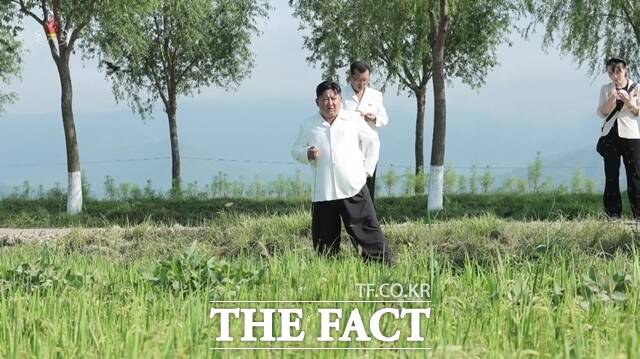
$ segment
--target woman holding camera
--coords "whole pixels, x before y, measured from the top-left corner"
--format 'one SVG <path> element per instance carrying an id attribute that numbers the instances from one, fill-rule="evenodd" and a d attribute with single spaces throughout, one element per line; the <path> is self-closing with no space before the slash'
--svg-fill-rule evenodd
<path id="1" fill-rule="evenodd" d="M 607 73 L 612 82 L 602 86 L 597 112 L 600 117 L 605 120 L 601 130 L 601 136 L 598 142 L 597 150 L 603 156 L 606 180 L 603 198 L 605 213 L 612 219 L 619 219 L 622 214 L 621 198 L 619 184 L 620 159 L 622 158 L 626 172 L 628 196 L 634 219 L 640 220 L 640 131 L 637 120 L 640 111 L 638 94 L 639 90 L 635 83 L 627 78 L 628 70 L 627 63 L 622 59 L 613 57 L 606 62 Z"/>

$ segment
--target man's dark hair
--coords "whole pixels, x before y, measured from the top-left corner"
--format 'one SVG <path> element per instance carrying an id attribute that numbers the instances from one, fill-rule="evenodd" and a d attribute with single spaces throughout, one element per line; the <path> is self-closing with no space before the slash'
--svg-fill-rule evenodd
<path id="1" fill-rule="evenodd" d="M 356 61 L 351 64 L 350 69 L 350 74 L 355 76 L 356 70 L 358 73 L 371 72 L 370 66 L 366 63 L 362 61 Z"/>
<path id="2" fill-rule="evenodd" d="M 627 62 L 621 58 L 617 57 L 611 57 L 606 61 L 606 65 L 607 69 L 609 66 L 617 66 L 618 64 L 622 64 L 626 67 L 627 66 Z"/>
<path id="3" fill-rule="evenodd" d="M 337 94 L 341 94 L 341 87 L 336 82 L 329 80 L 327 80 L 322 82 L 317 86 L 316 91 L 316 98 L 319 98 L 322 94 L 323 93 L 328 90 L 334 90 Z"/>

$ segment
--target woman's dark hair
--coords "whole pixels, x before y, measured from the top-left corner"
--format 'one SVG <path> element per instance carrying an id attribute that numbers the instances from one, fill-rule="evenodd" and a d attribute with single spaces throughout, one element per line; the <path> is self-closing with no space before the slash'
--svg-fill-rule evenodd
<path id="1" fill-rule="evenodd" d="M 327 80 L 322 82 L 317 86 L 316 91 L 316 98 L 319 98 L 322 94 L 323 93 L 328 90 L 332 90 L 336 92 L 337 94 L 341 94 L 341 89 L 339 85 L 335 82 L 330 80 Z"/>
<path id="2" fill-rule="evenodd" d="M 355 75 L 356 70 L 359 73 L 363 73 L 368 71 L 371 72 L 370 66 L 366 63 L 362 61 L 356 61 L 351 64 L 350 69 L 350 73 L 351 75 Z"/>
<path id="3" fill-rule="evenodd" d="M 616 66 L 619 64 L 623 64 L 626 68 L 627 64 L 626 61 L 621 58 L 617 57 L 611 57 L 606 61 L 606 65 L 607 69 L 609 66 Z"/>

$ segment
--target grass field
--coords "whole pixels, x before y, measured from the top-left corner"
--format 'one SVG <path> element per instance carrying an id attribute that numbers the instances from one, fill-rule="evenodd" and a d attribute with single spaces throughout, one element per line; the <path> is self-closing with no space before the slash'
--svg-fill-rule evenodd
<path id="1" fill-rule="evenodd" d="M 58 241 L 40 243 L 0 242 L 0 357 L 165 358 L 198 357 L 373 357 L 500 357 L 635 358 L 640 352 L 639 289 L 640 281 L 639 232 L 632 228 L 595 219 L 525 222 L 502 219 L 494 215 L 438 221 L 430 226 L 422 221 L 400 222 L 385 220 L 384 232 L 397 254 L 398 264 L 394 267 L 362 263 L 346 240 L 343 244 L 343 255 L 337 259 L 321 259 L 311 249 L 309 211 L 302 209 L 274 214 L 218 213 L 210 219 L 205 229 L 177 234 L 176 227 L 145 223 L 128 227 L 120 235 L 75 231 Z M 273 343 L 240 343 L 241 326 L 232 320 L 231 331 L 237 339 L 229 343 L 216 343 L 220 322 L 209 317 L 210 301 L 270 300 L 314 301 L 321 300 L 363 300 L 356 283 L 430 284 L 431 318 L 422 320 L 424 342 L 408 342 L 409 322 L 383 317 L 381 326 L 388 334 L 399 328 L 402 334 L 398 342 L 317 342 L 320 306 L 342 308 L 346 313 L 357 307 L 366 323 L 372 312 L 383 307 L 395 307 L 397 303 L 286 304 L 304 310 L 303 329 L 308 333 L 304 342 L 279 344 L 288 347 L 363 348 L 359 350 L 221 351 L 210 347 L 269 346 Z M 418 350 L 370 350 L 369 348 L 414 347 Z M 274 304 L 251 304 L 242 307 L 273 308 Z"/>
<path id="2" fill-rule="evenodd" d="M 137 225 L 143 223 L 154 223 L 168 225 L 179 224 L 185 226 L 207 226 L 222 214 L 237 213 L 259 216 L 296 213 L 302 211 L 310 211 L 310 202 L 302 200 L 283 200 L 273 199 L 259 200 L 242 198 L 238 199 L 227 199 L 223 198 L 207 199 L 187 198 L 174 200 L 157 198 L 119 200 L 115 201 L 89 199 L 85 201 L 83 212 L 77 216 L 69 216 L 65 214 L 66 204 L 64 198 L 51 198 L 40 199 L 0 199 L 0 227 L 28 228 L 80 226 L 85 227 L 99 227 Z M 596 194 L 522 193 L 524 194 L 457 194 L 445 196 L 445 210 L 432 215 L 430 220 L 438 222 L 453 219 L 493 214 L 497 217 L 515 220 L 552 220 L 598 218 L 602 216 L 602 195 Z M 382 221 L 395 222 L 427 222 L 426 196 L 414 196 L 412 197 L 383 197 L 376 200 L 377 215 Z M 623 194 L 624 213 L 629 213 L 626 195 Z"/>

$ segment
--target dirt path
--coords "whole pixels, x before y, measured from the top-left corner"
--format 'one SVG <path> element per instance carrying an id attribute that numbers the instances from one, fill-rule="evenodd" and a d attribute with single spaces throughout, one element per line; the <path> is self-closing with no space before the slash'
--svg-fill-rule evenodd
<path id="1" fill-rule="evenodd" d="M 126 228 L 115 226 L 107 228 L 40 228 L 36 229 L 16 228 L 0 228 L 0 244 L 34 242 L 39 242 L 57 240 L 61 239 L 73 232 L 78 231 L 87 236 L 104 235 L 123 235 L 125 231 L 130 231 L 132 227 Z M 176 226 L 172 227 L 154 227 L 153 230 L 180 232 L 178 233 L 190 232 L 192 233 L 204 230 L 206 227 L 187 227 Z"/>
<path id="2" fill-rule="evenodd" d="M 9 241 L 31 241 L 40 240 L 59 239 L 70 233 L 73 230 L 69 228 L 58 228 L 36 229 L 5 228 L 0 228 L 0 240 Z"/>
<path id="3" fill-rule="evenodd" d="M 44 228 L 34 229 L 12 228 L 0 228 L 0 242 L 7 242 L 11 243 L 20 242 L 31 242 L 55 240 L 63 238 L 75 230 L 79 230 L 83 232 L 92 232 L 90 233 L 118 230 L 115 228 L 111 229 L 97 228 L 86 228 L 82 229 L 66 228 Z"/>
<path id="4" fill-rule="evenodd" d="M 132 228 L 124 228 L 115 226 L 107 228 L 42 228 L 34 229 L 12 228 L 0 228 L 0 244 L 5 243 L 36 242 L 62 239 L 74 231 L 80 231 L 86 235 L 106 234 L 115 235 L 120 235 Z M 201 231 L 206 229 L 206 227 L 190 227 L 174 226 L 172 227 L 155 227 L 152 229 L 163 231 L 170 231 L 182 233 L 191 233 Z M 633 230 L 640 230 L 640 223 L 632 221 L 624 221 L 619 224 Z M 562 225 L 561 223 L 555 222 L 517 222 L 521 224 L 532 225 Z M 402 227 L 410 223 L 400 223 L 398 224 L 391 224 L 383 225 L 383 227 Z M 442 226 L 441 222 L 433 226 Z"/>

